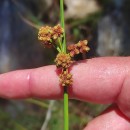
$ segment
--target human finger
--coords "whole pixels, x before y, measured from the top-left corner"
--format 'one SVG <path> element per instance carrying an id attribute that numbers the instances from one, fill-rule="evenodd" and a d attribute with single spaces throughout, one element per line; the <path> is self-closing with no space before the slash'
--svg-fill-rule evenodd
<path id="1" fill-rule="evenodd" d="M 128 57 L 109 57 L 107 58 L 95 58 L 88 60 L 81 61 L 76 63 L 70 70 L 73 75 L 73 85 L 67 89 L 69 89 L 69 94 L 70 98 L 74 98 L 86 101 L 89 101 L 99 103 L 109 103 L 118 102 L 119 107 L 124 109 L 123 110 L 123 111 L 127 110 L 128 113 L 128 108 L 130 107 L 129 100 L 127 97 L 129 96 L 129 91 L 127 91 L 128 89 L 125 89 L 127 84 L 127 88 L 130 86 L 130 82 L 126 83 L 125 85 L 126 79 L 129 79 L 130 63 L 130 58 Z M 25 70 L 16 71 L 0 75 L 0 96 L 4 98 L 22 98 L 35 97 L 47 99 L 57 99 L 62 97 L 63 95 L 63 89 L 59 84 L 59 80 L 57 72 L 57 68 L 54 66 L 48 66 L 39 68 L 35 69 Z M 128 99 L 127 101 L 127 105 L 123 108 L 123 104 L 121 100 L 122 99 Z M 125 93 L 126 90 L 127 92 L 127 96 Z M 120 99 L 120 95 L 121 93 L 121 97 Z"/>
<path id="2" fill-rule="evenodd" d="M 110 108 L 102 114 L 91 121 L 90 121 L 84 130 L 130 130 L 130 120 L 122 114 L 122 113 L 117 106 L 113 106 Z"/>

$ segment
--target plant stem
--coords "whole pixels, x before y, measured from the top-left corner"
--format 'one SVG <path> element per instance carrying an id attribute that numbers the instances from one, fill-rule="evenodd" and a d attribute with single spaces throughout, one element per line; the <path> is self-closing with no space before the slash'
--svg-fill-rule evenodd
<path id="1" fill-rule="evenodd" d="M 49 105 L 39 100 L 33 99 L 29 98 L 31 99 L 26 99 L 25 101 L 35 104 L 44 108 L 48 108 L 49 106 Z"/>
<path id="2" fill-rule="evenodd" d="M 68 87 L 66 85 L 64 88 L 64 130 L 69 130 L 69 120 L 68 107 Z"/>
<path id="3" fill-rule="evenodd" d="M 64 89 L 64 130 L 69 130 L 69 121 L 68 106 L 68 86 L 65 86 Z M 63 40 L 62 43 L 63 41 L 63 45 L 62 48 L 63 46 L 62 50 L 65 54 L 66 52 L 66 42 L 65 29 L 64 14 L 64 0 L 60 0 L 60 17 L 61 25 L 64 30 L 63 36 Z"/>
<path id="4" fill-rule="evenodd" d="M 62 26 L 64 30 L 63 37 L 63 49 L 62 49 L 65 54 L 66 52 L 66 39 L 65 32 L 65 28 L 64 15 L 64 0 L 60 0 L 60 18 L 61 26 Z"/>

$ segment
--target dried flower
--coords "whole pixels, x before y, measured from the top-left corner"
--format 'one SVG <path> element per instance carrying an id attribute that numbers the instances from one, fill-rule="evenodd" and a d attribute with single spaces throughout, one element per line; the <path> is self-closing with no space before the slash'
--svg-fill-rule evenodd
<path id="1" fill-rule="evenodd" d="M 42 27 L 40 29 L 38 35 L 38 39 L 43 42 L 43 45 L 44 43 L 45 47 L 50 47 L 48 48 L 53 47 L 51 46 L 55 44 L 57 39 L 62 37 L 63 35 L 64 30 L 63 29 L 60 25 L 60 24 L 57 25 L 53 27 L 53 28 L 48 26 Z"/>
<path id="2" fill-rule="evenodd" d="M 77 54 L 87 52 L 91 49 L 87 46 L 88 41 L 87 43 L 87 40 L 82 40 L 84 41 L 80 41 L 76 44 L 72 44 L 67 47 L 67 48 L 70 53 L 69 53 L 71 57 L 73 57 Z"/>
<path id="3" fill-rule="evenodd" d="M 59 69 L 60 67 L 64 69 L 66 69 L 71 66 L 72 62 L 73 63 L 71 60 L 71 58 L 69 54 L 63 53 L 59 53 L 56 58 L 55 60 L 56 64 L 56 65 Z"/>
<path id="4" fill-rule="evenodd" d="M 64 71 L 59 75 L 61 85 L 64 87 L 67 86 L 71 86 L 73 81 L 72 78 L 72 74 L 68 73 L 68 70 Z"/>
<path id="5" fill-rule="evenodd" d="M 84 41 L 79 41 L 77 44 L 78 49 L 79 48 L 80 53 L 88 52 L 90 49 L 87 45 L 88 41 L 86 40 L 82 40 Z"/>
<path id="6" fill-rule="evenodd" d="M 76 44 L 70 44 L 67 48 L 70 53 L 69 53 L 71 57 L 74 57 L 74 55 L 79 54 L 79 49 L 78 49 Z"/>
<path id="7" fill-rule="evenodd" d="M 51 47 L 52 45 L 52 35 L 53 31 L 51 27 L 47 26 L 43 27 L 41 27 L 38 34 L 38 39 L 43 42 L 46 47 Z"/>
<path id="8" fill-rule="evenodd" d="M 60 25 L 59 23 L 58 25 L 57 25 L 53 27 L 53 31 L 52 38 L 55 40 L 59 38 L 63 37 L 64 30 Z"/>

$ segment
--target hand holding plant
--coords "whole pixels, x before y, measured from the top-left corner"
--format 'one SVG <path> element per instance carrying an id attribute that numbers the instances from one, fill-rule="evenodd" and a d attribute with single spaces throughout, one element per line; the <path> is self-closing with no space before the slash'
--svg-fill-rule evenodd
<path id="1" fill-rule="evenodd" d="M 94 119 L 88 124 L 84 130 L 106 130 L 109 126 L 109 129 L 120 130 L 130 130 L 130 125 L 129 120 L 130 122 L 129 109 L 130 105 L 129 104 L 129 91 L 130 82 L 129 78 L 130 78 L 129 74 L 130 68 L 130 57 L 109 57 L 107 58 L 95 58 L 88 60 L 84 60 L 79 62 L 72 68 L 71 72 L 73 75 L 73 84 L 69 93 L 69 97 L 75 99 L 97 103 L 104 104 L 116 103 L 116 105 L 109 108 L 103 113 L 99 116 Z M 0 97 L 8 99 L 22 99 L 31 98 L 36 97 L 34 98 L 49 99 L 61 99 L 63 94 L 62 87 L 59 86 L 58 76 L 55 71 L 55 66 L 47 66 L 34 69 L 23 70 L 19 70 L 0 75 Z M 78 107 L 77 105 L 77 109 L 79 109 Z M 80 125 L 80 123 L 76 125 Z M 51 83 L 50 81 L 51 78 Z"/>
<path id="2" fill-rule="evenodd" d="M 69 97 L 72 98 L 96 103 L 109 104 L 116 104 L 107 109 L 104 113 L 96 118 L 88 124 L 85 130 L 105 130 L 109 129 L 120 130 L 130 130 L 130 116 L 129 112 L 130 106 L 129 102 L 130 102 L 129 94 L 130 78 L 129 71 L 130 73 L 130 57 L 116 57 L 98 58 L 94 58 L 86 61 L 86 60 L 78 62 L 76 63 L 81 63 L 73 67 L 70 73 L 69 67 L 74 63 L 73 57 L 78 54 L 83 52 L 87 52 L 89 49 L 87 46 L 87 40 L 80 41 L 76 44 L 73 44 L 67 47 L 68 49 L 68 53 L 66 49 L 65 38 L 65 30 L 63 29 L 64 25 L 63 18 L 61 14 L 61 25 L 57 25 L 53 27 L 46 26 L 41 28 L 39 32 L 39 39 L 45 46 L 50 48 L 52 47 L 57 48 L 58 54 L 55 60 L 57 68 L 61 70 L 59 77 L 59 81 L 56 73 L 55 72 L 55 66 L 49 66 L 33 69 L 15 71 L 0 75 L 0 97 L 8 99 L 23 99 L 27 98 L 34 97 L 45 99 L 57 99 L 62 98 L 63 93 L 62 89 L 64 89 L 64 116 L 65 118 L 64 129 L 68 130 L 69 125 L 68 124 L 68 89 L 72 88 L 69 92 Z M 61 11 L 63 15 L 63 1 L 61 0 Z M 52 82 L 49 82 L 51 78 Z M 59 85 L 60 82 L 61 88 Z"/>
<path id="3" fill-rule="evenodd" d="M 80 53 L 88 52 L 89 51 L 89 47 L 87 45 L 87 40 L 81 41 L 80 41 L 76 44 L 72 44 L 66 48 L 66 41 L 65 32 L 64 19 L 64 15 L 63 0 L 60 0 L 60 1 L 61 25 L 59 24 L 53 27 L 45 26 L 46 27 L 41 27 L 38 34 L 38 39 L 42 42 L 45 47 L 50 48 L 55 47 L 53 48 L 57 49 L 58 53 L 56 57 L 55 61 L 57 68 L 61 70 L 59 77 L 59 81 L 61 86 L 63 87 L 64 91 L 64 130 L 68 130 L 69 128 L 69 124 L 68 105 L 68 87 L 72 87 L 71 86 L 73 83 L 72 75 L 70 72 L 69 68 L 72 64 L 73 63 L 72 58 L 76 55 Z M 69 52 L 67 54 L 67 48 Z"/>

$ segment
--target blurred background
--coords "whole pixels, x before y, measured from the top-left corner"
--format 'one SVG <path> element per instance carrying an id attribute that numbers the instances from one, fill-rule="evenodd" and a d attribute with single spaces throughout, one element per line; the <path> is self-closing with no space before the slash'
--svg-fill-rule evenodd
<path id="1" fill-rule="evenodd" d="M 0 3 L 0 73 L 4 73 L 10 71 L 20 69 L 26 69 L 40 67 L 46 65 L 52 64 L 56 54 L 55 50 L 46 49 L 41 45 L 37 39 L 38 29 L 41 26 L 48 25 L 53 26 L 59 22 L 59 0 L 1 0 Z M 76 43 L 80 40 L 87 39 L 89 42 L 89 47 L 92 49 L 89 53 L 75 57 L 75 60 L 79 60 L 87 58 L 97 57 L 104 56 L 130 56 L 130 37 L 130 27 L 129 29 L 130 19 L 129 15 L 130 9 L 130 0 L 65 0 L 65 18 L 66 24 L 67 44 Z M 0 130 L 59 130 L 63 129 L 63 100 L 55 101 L 51 101 L 35 99 L 19 100 L 10 100 L 0 99 Z M 89 121 L 99 114 L 104 109 L 109 105 L 100 105 L 73 100 L 70 100 L 69 104 L 70 112 L 70 130 L 78 130 L 83 128 L 86 124 Z"/>

